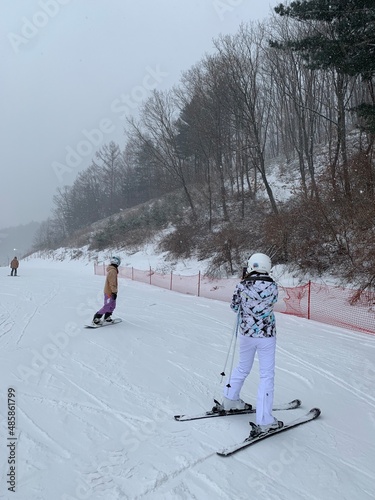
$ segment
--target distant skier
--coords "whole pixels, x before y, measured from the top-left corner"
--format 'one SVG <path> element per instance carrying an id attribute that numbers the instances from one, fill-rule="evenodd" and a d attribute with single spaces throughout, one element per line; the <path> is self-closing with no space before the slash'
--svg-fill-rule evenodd
<path id="1" fill-rule="evenodd" d="M 11 272 L 11 276 L 17 276 L 17 270 L 19 266 L 19 262 L 16 256 L 12 259 L 12 260 L 10 264 Z"/>
<path id="2" fill-rule="evenodd" d="M 100 310 L 96 312 L 93 318 L 93 324 L 101 324 L 101 319 L 104 313 L 104 321 L 109 323 L 113 321 L 111 316 L 116 307 L 116 302 L 118 290 L 118 268 L 121 264 L 121 260 L 119 256 L 115 256 L 110 259 L 110 264 L 107 268 L 107 274 L 105 282 L 104 291 L 104 305 Z"/>
<path id="3" fill-rule="evenodd" d="M 258 387 L 258 391 L 256 407 L 256 415 L 257 433 L 266 432 L 283 426 L 282 422 L 273 417 L 272 413 L 274 390 L 275 357 L 276 343 L 276 327 L 273 309 L 278 297 L 278 291 L 277 284 L 269 275 L 271 268 L 271 260 L 266 254 L 256 253 L 251 256 L 248 261 L 247 272 L 241 282 L 236 286 L 230 307 L 239 314 L 238 322 L 239 336 L 239 363 L 230 376 L 228 384 L 224 389 L 224 395 L 222 405 L 225 410 L 246 408 L 247 404 L 240 398 L 240 392 L 243 385 L 252 368 L 256 351 L 258 353 L 260 380 Z"/>

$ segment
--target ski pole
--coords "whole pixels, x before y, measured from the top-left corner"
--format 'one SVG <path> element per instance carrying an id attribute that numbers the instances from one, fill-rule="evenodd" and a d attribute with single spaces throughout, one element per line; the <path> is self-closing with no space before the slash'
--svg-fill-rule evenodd
<path id="1" fill-rule="evenodd" d="M 228 351 L 223 370 L 221 373 L 221 382 L 226 375 L 225 372 L 230 354 L 232 349 L 232 351 L 231 364 L 231 373 L 233 366 L 235 353 L 236 341 L 237 341 L 238 329 L 240 321 L 240 308 L 237 313 L 236 321 L 234 326 Z M 233 344 L 233 348 L 232 348 L 232 344 Z"/>

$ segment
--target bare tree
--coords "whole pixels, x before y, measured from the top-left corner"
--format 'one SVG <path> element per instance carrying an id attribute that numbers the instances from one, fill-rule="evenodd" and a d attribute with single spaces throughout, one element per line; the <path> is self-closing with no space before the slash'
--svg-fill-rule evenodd
<path id="1" fill-rule="evenodd" d="M 118 178 L 120 170 L 121 152 L 119 147 L 113 140 L 109 144 L 105 144 L 100 150 L 96 152 L 96 157 L 100 162 L 100 164 L 93 163 L 101 172 L 101 179 L 107 199 L 105 203 L 107 215 L 113 214 L 115 207 L 119 207 L 121 205 L 118 186 Z"/>
<path id="2" fill-rule="evenodd" d="M 269 123 L 271 112 L 271 86 L 263 70 L 264 47 L 266 42 L 264 29 L 262 25 L 249 24 L 242 25 L 237 35 L 221 37 L 215 44 L 220 57 L 225 64 L 225 73 L 230 91 L 230 99 L 229 103 L 234 105 L 233 112 L 237 118 L 236 122 L 247 139 L 248 148 L 246 152 L 250 161 L 254 168 L 260 175 L 268 196 L 273 212 L 278 213 L 277 205 L 267 173 L 266 151 Z"/>
<path id="3" fill-rule="evenodd" d="M 168 172 L 173 179 L 178 181 L 184 192 L 188 203 L 192 212 L 193 218 L 197 218 L 196 210 L 189 186 L 189 166 L 179 154 L 177 139 L 178 130 L 176 124 L 178 110 L 175 104 L 175 99 L 172 92 L 164 92 L 154 91 L 152 95 L 143 105 L 141 111 L 140 122 L 137 124 L 134 118 L 130 118 L 128 121 L 131 126 L 132 134 L 142 143 L 147 146 L 149 154 L 153 157 L 155 163 L 159 168 Z"/>
<path id="4" fill-rule="evenodd" d="M 311 185 L 311 195 L 318 196 L 318 191 L 315 174 L 315 148 L 319 140 L 319 124 L 322 118 L 322 86 L 324 86 L 324 76 L 307 68 L 302 59 L 299 55 L 290 50 L 281 51 L 270 49 L 265 52 L 266 58 L 265 70 L 273 80 L 273 115 L 274 121 L 277 125 L 273 128 L 272 133 L 280 137 L 279 143 L 287 157 L 296 155 L 298 163 L 302 189 L 307 197 Z M 272 25 L 273 30 L 277 29 L 280 37 L 290 36 L 288 23 L 282 22 L 277 22 Z"/>

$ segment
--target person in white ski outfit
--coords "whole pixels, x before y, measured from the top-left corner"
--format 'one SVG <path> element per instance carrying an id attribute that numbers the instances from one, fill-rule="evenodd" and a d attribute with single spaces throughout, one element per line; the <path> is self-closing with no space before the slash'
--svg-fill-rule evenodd
<path id="1" fill-rule="evenodd" d="M 273 417 L 272 412 L 274 393 L 275 360 L 276 342 L 276 325 L 273 309 L 278 297 L 278 288 L 276 282 L 270 277 L 271 261 L 267 255 L 260 253 L 256 253 L 249 258 L 247 272 L 242 280 L 236 287 L 230 306 L 238 314 L 239 352 L 239 361 L 237 366 L 233 371 L 224 390 L 222 405 L 225 410 L 245 409 L 247 405 L 240 397 L 240 392 L 244 383 L 252 368 L 256 351 L 258 355 L 260 378 L 256 406 L 256 422 L 259 432 L 263 432 L 280 427 L 284 424 Z"/>

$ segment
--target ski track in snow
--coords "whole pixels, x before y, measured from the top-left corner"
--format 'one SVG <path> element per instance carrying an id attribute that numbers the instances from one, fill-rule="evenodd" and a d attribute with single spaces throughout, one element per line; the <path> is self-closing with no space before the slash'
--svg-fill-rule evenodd
<path id="1" fill-rule="evenodd" d="M 299 373 L 294 371 L 289 370 L 291 369 L 287 369 L 280 367 L 276 368 L 279 372 L 283 372 L 289 374 L 294 378 L 299 379 L 305 385 L 310 388 L 312 388 L 315 386 L 314 385 L 308 378 L 303 376 Z"/>
<path id="2" fill-rule="evenodd" d="M 14 325 L 14 320 L 10 319 L 10 315 L 8 314 L 9 315 L 2 314 L 0 317 L 0 339 L 1 339 L 7 335 L 12 329 Z M 3 347 L 9 343 L 7 341 L 6 343 L 1 346 Z"/>
<path id="3" fill-rule="evenodd" d="M 357 467 L 352 463 L 342 458 L 341 457 L 340 461 L 342 464 L 351 469 L 357 474 L 365 476 L 368 479 L 374 483 L 375 483 L 375 474 L 370 474 L 362 469 L 358 467 Z"/>
<path id="4" fill-rule="evenodd" d="M 350 472 L 352 472 L 351 477 L 355 479 L 357 484 L 360 484 L 360 480 L 368 480 L 367 483 L 370 484 L 375 484 L 375 474 L 367 471 L 362 468 L 357 466 L 352 462 L 347 459 L 342 458 L 342 456 L 337 458 L 338 462 L 343 466 L 342 470 L 345 470 L 345 475 L 349 475 Z M 323 470 L 332 471 L 334 470 L 332 462 L 332 457 L 329 452 L 325 450 L 324 446 L 313 450 L 315 454 L 320 455 L 320 462 Z M 332 483 L 335 483 L 336 488 L 339 488 L 341 479 L 335 471 L 335 477 L 329 479 L 330 485 L 332 488 Z M 369 497 L 363 497 L 371 500 L 375 496 L 373 491 Z M 355 498 L 355 494 L 349 497 L 347 498 Z M 371 464 L 368 469 L 371 470 Z M 365 487 L 363 486 L 363 491 L 365 491 Z M 331 429 L 336 430 L 335 427 Z M 338 470 L 340 471 L 340 467 Z"/>
<path id="5" fill-rule="evenodd" d="M 283 353 L 283 355 L 292 359 L 299 363 L 301 365 L 309 369 L 314 373 L 318 374 L 334 383 L 340 387 L 348 391 L 358 398 L 374 408 L 375 408 L 375 398 L 369 394 L 364 392 L 360 389 L 348 383 L 343 379 L 338 377 L 331 372 L 317 365 L 301 359 L 301 358 L 291 353 L 285 349 L 278 346 L 278 350 Z"/>
<path id="6" fill-rule="evenodd" d="M 20 333 L 15 343 L 17 344 L 15 345 L 19 345 L 28 327 L 31 323 L 35 316 L 39 310 L 39 308 L 37 307 L 29 314 L 25 324 L 22 328 Z"/>
<path id="7" fill-rule="evenodd" d="M 85 428 L 95 432 L 97 437 L 103 437 L 103 429 L 100 424 L 96 425 L 95 422 L 95 418 L 102 416 L 103 412 L 102 408 L 93 407 L 88 404 L 79 403 L 76 401 L 64 401 L 44 396 L 42 397 L 33 395 L 23 394 L 23 398 L 26 400 L 28 399 L 32 402 L 38 402 L 42 404 L 44 408 L 49 407 L 53 409 L 58 409 L 60 413 L 65 416 L 70 415 L 79 422 L 83 424 Z M 93 422 L 89 421 L 87 417 L 90 413 L 94 418 Z"/>
<path id="8" fill-rule="evenodd" d="M 110 411 L 111 415 L 118 415 L 122 418 L 119 418 L 120 421 L 129 425 L 129 422 L 141 423 L 149 421 L 147 417 L 137 416 L 132 413 L 121 411 L 115 411 L 105 403 L 89 392 L 82 387 L 72 383 L 82 391 L 89 395 L 94 401 L 99 402 L 99 406 L 106 412 Z M 106 381 L 110 386 L 118 391 L 123 391 L 135 396 L 135 386 L 129 384 L 121 385 L 103 373 L 100 373 L 100 379 Z M 147 403 L 143 406 L 149 407 L 145 411 L 155 408 L 144 395 L 142 390 L 138 390 L 138 399 L 143 403 Z M 78 360 L 72 359 L 72 361 L 77 363 L 95 376 L 98 376 L 97 371 L 93 368 Z"/>
<path id="9" fill-rule="evenodd" d="M 55 452 L 59 457 L 63 459 L 63 458 L 68 459 L 72 457 L 69 451 L 63 447 L 44 430 L 24 411 L 18 406 L 17 411 L 23 418 L 27 424 L 37 430 L 37 432 L 44 441 L 48 443 L 47 447 L 53 448 L 56 450 Z"/>
<path id="10" fill-rule="evenodd" d="M 179 476 L 186 471 L 192 472 L 195 467 L 200 464 L 206 461 L 210 458 L 216 456 L 216 451 L 206 456 L 201 458 L 196 459 L 195 461 L 189 462 L 179 468 L 167 474 L 163 473 L 158 475 L 162 476 L 155 480 L 153 485 L 148 487 L 141 493 L 136 496 L 135 499 L 136 500 L 143 498 L 151 494 L 157 493 L 157 490 L 164 486 L 170 481 L 175 479 Z M 215 483 L 211 482 L 211 486 L 213 484 L 215 489 L 220 492 L 220 490 Z M 210 493 L 213 494 L 213 492 Z"/>
<path id="11" fill-rule="evenodd" d="M 58 295 L 60 288 L 59 282 L 52 282 L 53 289 L 46 292 L 46 297 L 36 306 L 26 312 L 23 317 L 24 323 L 17 334 L 17 339 L 14 344 L 18 347 L 29 327 L 36 315 Z M 1 316 L 0 319 L 0 339 L 9 332 L 13 334 L 13 332 L 16 322 L 10 317 L 18 316 L 19 311 L 18 311 L 17 306 L 6 312 L 7 316 L 3 321 Z M 33 291 L 22 289 L 19 300 L 28 303 L 33 303 Z M 5 329 L 1 325 L 9 319 Z M 4 345 L 8 345 L 7 341 Z"/>
<path id="12" fill-rule="evenodd" d="M 290 496 L 290 498 L 313 500 L 322 500 L 320 497 L 301 487 L 297 487 L 295 483 L 293 483 L 286 488 L 281 474 L 273 474 L 272 479 L 272 489 L 267 487 L 260 485 L 260 492 L 264 493 L 264 496 L 259 497 L 266 500 L 279 500 L 281 492 L 284 490 L 284 494 Z M 250 466 L 251 468 L 249 475 L 252 476 L 251 472 L 256 472 L 259 477 L 263 478 L 265 485 L 270 474 L 270 469 L 268 468 L 264 469 L 256 465 L 256 461 L 252 461 Z M 249 466 L 248 460 L 244 457 L 240 455 L 237 455 L 238 461 L 244 465 L 245 468 Z M 256 484 L 259 489 L 259 478 Z M 255 493 L 259 493 L 259 490 L 255 489 Z"/>
<path id="13" fill-rule="evenodd" d="M 102 400 L 92 392 L 84 388 L 66 376 L 64 375 L 63 371 L 55 367 L 55 370 L 60 373 L 61 377 L 65 379 L 69 383 L 81 392 L 83 393 L 90 399 L 97 403 L 98 407 L 101 408 L 103 412 L 112 415 L 113 415 L 123 423 L 128 425 L 129 419 L 133 420 L 133 415 L 125 412 L 119 411 L 114 411 L 112 406 L 109 406 L 106 402 Z"/>

